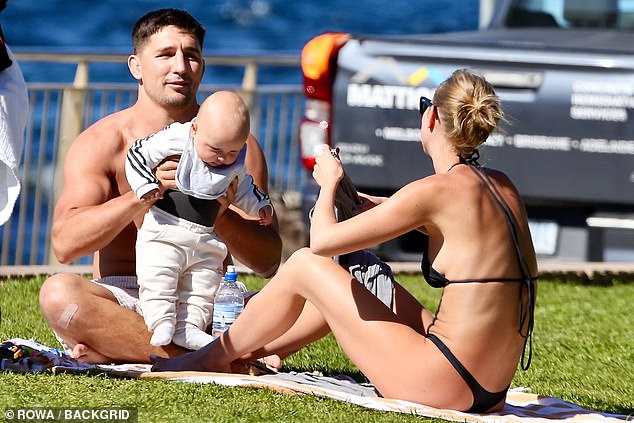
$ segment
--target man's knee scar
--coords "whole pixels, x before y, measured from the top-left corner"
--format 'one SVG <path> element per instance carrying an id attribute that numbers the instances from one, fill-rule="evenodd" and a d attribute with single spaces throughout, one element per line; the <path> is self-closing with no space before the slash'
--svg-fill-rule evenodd
<path id="1" fill-rule="evenodd" d="M 78 309 L 78 305 L 76 304 L 68 304 L 60 316 L 58 320 L 58 325 L 67 329 L 69 325 L 71 320 L 76 313 Z"/>

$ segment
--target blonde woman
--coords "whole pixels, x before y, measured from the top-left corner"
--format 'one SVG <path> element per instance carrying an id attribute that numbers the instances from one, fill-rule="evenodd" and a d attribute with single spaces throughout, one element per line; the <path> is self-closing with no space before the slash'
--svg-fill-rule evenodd
<path id="1" fill-rule="evenodd" d="M 480 167 L 476 162 L 478 146 L 485 142 L 502 117 L 499 100 L 492 87 L 485 79 L 466 70 L 458 70 L 437 88 L 433 100 L 420 98 L 422 148 L 433 162 L 435 174 L 410 183 L 387 199 L 372 198 L 376 206 L 346 221 L 337 222 L 333 210 L 335 189 L 343 173 L 340 162 L 330 154 L 321 154 L 313 174 L 321 189 L 313 214 L 310 248 L 297 251 L 259 294 L 254 297 L 228 332 L 203 349 L 168 360 L 155 358 L 154 370 L 196 370 L 227 371 L 242 360 L 278 353 L 284 355 L 321 336 L 330 328 L 345 352 L 383 396 L 411 401 L 431 406 L 476 412 L 496 411 L 502 408 L 509 387 L 520 361 L 525 368 L 530 364 L 530 339 L 533 323 L 537 266 L 524 207 L 517 190 L 502 172 Z M 362 249 L 392 239 L 413 229 L 427 233 L 422 268 L 427 283 L 444 289 L 436 315 L 423 307 L 400 285 L 394 284 L 392 308 L 386 306 L 329 257 Z"/>

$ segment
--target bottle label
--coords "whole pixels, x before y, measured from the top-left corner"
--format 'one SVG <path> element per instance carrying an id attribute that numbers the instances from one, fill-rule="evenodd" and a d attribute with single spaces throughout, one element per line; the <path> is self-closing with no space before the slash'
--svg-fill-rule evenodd
<path id="1" fill-rule="evenodd" d="M 213 329 L 225 329 L 229 327 L 237 318 L 241 313 L 243 309 L 243 305 L 237 304 L 215 304 L 213 312 Z"/>

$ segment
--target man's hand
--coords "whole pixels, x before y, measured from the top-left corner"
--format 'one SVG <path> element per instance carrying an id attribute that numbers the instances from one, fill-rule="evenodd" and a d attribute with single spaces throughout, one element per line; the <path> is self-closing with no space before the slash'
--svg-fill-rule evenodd
<path id="1" fill-rule="evenodd" d="M 176 171 L 180 157 L 181 156 L 169 156 L 162 161 L 155 169 L 155 175 L 159 180 L 161 189 L 161 193 L 166 191 L 168 189 L 177 189 L 176 182 Z"/>
<path id="2" fill-rule="evenodd" d="M 259 210 L 259 221 L 260 225 L 265 226 L 267 226 L 271 224 L 273 219 L 273 209 L 272 205 L 266 205 Z"/>
<path id="3" fill-rule="evenodd" d="M 153 204 L 162 197 L 162 193 L 158 189 L 154 189 L 154 190 L 148 192 L 144 194 L 141 198 L 142 201 L 146 204 Z"/>
<path id="4" fill-rule="evenodd" d="M 217 198 L 217 201 L 221 204 L 218 212 L 218 216 L 225 212 L 230 205 L 234 202 L 237 191 L 238 185 L 238 179 L 236 176 L 227 189 L 225 195 Z"/>

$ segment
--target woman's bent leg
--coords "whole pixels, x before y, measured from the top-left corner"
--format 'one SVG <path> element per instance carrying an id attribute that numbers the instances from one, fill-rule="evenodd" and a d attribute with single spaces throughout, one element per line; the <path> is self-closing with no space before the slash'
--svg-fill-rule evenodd
<path id="1" fill-rule="evenodd" d="M 262 348 L 241 358 L 246 361 L 263 357 L 269 354 L 276 354 L 282 357 L 289 355 L 304 346 L 318 340 L 330 333 L 330 329 L 322 314 L 310 302 L 306 302 L 303 311 L 295 324 L 285 333 L 274 341 Z M 433 322 L 434 316 L 426 309 L 404 288 L 398 282 L 394 281 L 393 302 L 393 311 L 402 321 L 420 334 L 426 333 L 426 329 Z"/>
<path id="2" fill-rule="evenodd" d="M 409 326 L 371 293 L 350 276 L 348 272 L 328 258 L 313 255 L 307 248 L 295 253 L 282 267 L 276 276 L 251 301 L 240 317 L 228 331 L 205 348 L 168 361 L 157 360 L 154 370 L 196 370 L 229 371 L 231 362 L 271 344 L 291 330 L 305 310 L 304 304 L 310 303 L 321 313 L 344 351 L 383 395 L 422 403 L 434 406 L 470 406 L 471 397 L 464 382 L 436 347 L 418 332 Z"/>
<path id="3" fill-rule="evenodd" d="M 279 337 L 263 347 L 257 350 L 242 356 L 240 359 L 244 361 L 248 361 L 272 355 L 276 355 L 283 359 L 289 355 L 297 351 L 303 347 L 322 338 L 330 333 L 330 329 L 322 315 L 311 303 L 305 301 L 303 310 L 295 323 L 291 328 Z"/>

